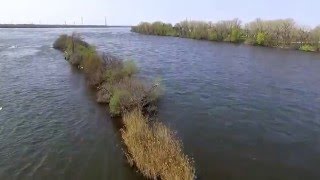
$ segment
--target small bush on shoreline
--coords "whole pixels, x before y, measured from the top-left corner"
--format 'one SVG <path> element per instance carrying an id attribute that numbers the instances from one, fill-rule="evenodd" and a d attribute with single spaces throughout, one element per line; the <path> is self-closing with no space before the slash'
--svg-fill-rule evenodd
<path id="1" fill-rule="evenodd" d="M 61 51 L 64 51 L 67 47 L 67 42 L 66 42 L 68 38 L 68 35 L 64 34 L 62 35 L 60 35 L 58 39 L 54 42 L 53 47 L 53 48 L 57 49 Z"/>
<path id="2" fill-rule="evenodd" d="M 112 85 L 112 89 L 109 90 L 110 98 L 110 103 L 109 105 L 111 114 L 115 116 L 122 114 L 126 112 L 129 112 L 135 108 L 139 107 L 137 108 L 145 109 L 148 107 L 155 106 L 156 102 L 159 97 L 160 96 L 157 96 L 158 87 L 154 88 L 143 83 L 139 80 L 136 78 L 131 77 L 127 77 Z"/>
<path id="3" fill-rule="evenodd" d="M 119 115 L 124 111 L 125 105 L 129 104 L 130 98 L 130 93 L 128 91 L 124 90 L 118 90 L 116 91 L 115 91 L 110 100 L 109 106 L 110 110 L 110 113 L 114 115 Z"/>
<path id="4" fill-rule="evenodd" d="M 107 83 L 103 83 L 96 89 L 98 89 L 97 94 L 97 102 L 100 103 L 109 103 L 111 98 L 112 87 Z"/>
<path id="5" fill-rule="evenodd" d="M 138 72 L 138 69 L 134 61 L 130 60 L 126 60 L 128 61 L 124 61 L 123 64 L 123 72 L 125 75 L 126 76 L 130 77 Z"/>

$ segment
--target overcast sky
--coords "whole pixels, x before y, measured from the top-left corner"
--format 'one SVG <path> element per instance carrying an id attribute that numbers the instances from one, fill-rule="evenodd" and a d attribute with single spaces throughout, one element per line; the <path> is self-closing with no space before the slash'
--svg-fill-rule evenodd
<path id="1" fill-rule="evenodd" d="M 107 17 L 107 23 L 111 25 L 134 25 L 142 21 L 153 21 L 160 20 L 173 23 L 186 19 L 213 21 L 237 18 L 240 18 L 243 22 L 247 22 L 259 17 L 263 19 L 292 18 L 301 24 L 312 26 L 320 24 L 320 0 L 191 0 L 99 0 L 2 0 L 0 7 L 0 23 L 23 23 L 64 24 L 66 20 L 68 24 L 80 24 L 82 16 L 85 24 L 104 24 L 104 17 Z"/>

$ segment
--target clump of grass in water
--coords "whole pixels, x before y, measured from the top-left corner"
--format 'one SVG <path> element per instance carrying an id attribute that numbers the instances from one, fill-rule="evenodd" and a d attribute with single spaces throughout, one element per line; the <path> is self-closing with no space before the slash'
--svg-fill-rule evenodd
<path id="1" fill-rule="evenodd" d="M 314 46 L 307 44 L 303 45 L 299 48 L 300 51 L 311 52 L 316 52 L 316 48 Z"/>
<path id="2" fill-rule="evenodd" d="M 193 162 L 182 152 L 180 141 L 175 138 L 174 133 L 163 124 L 158 122 L 150 123 L 142 114 L 142 112 L 151 112 L 148 110 L 153 110 L 161 92 L 161 89 L 158 82 L 154 85 L 149 85 L 136 78 L 135 74 L 139 71 L 133 61 L 121 61 L 115 58 L 108 56 L 102 56 L 98 54 L 94 47 L 83 41 L 79 35 L 74 33 L 72 36 L 62 35 L 54 43 L 53 47 L 65 53 L 66 59 L 73 65 L 77 67 L 84 72 L 88 80 L 89 84 L 97 88 L 97 101 L 103 103 L 109 103 L 110 113 L 114 116 L 123 116 L 124 120 L 125 128 L 121 130 L 123 140 L 128 150 L 127 156 L 130 164 L 136 166 L 146 177 L 156 179 L 159 177 L 164 180 L 179 179 L 187 180 L 195 178 L 195 170 L 193 166 Z"/>
<path id="3" fill-rule="evenodd" d="M 141 111 L 137 109 L 125 114 L 123 119 L 125 128 L 121 130 L 123 140 L 127 147 L 128 152 L 126 155 L 130 164 L 136 166 L 142 174 L 149 178 L 155 179 L 159 178 L 165 180 L 174 180 L 178 179 L 189 180 L 195 179 L 195 171 L 192 160 L 188 156 L 184 155 L 181 149 L 182 146 L 180 141 L 176 139 L 174 133 L 162 123 L 158 122 L 148 122 L 148 119 L 142 115 Z"/>

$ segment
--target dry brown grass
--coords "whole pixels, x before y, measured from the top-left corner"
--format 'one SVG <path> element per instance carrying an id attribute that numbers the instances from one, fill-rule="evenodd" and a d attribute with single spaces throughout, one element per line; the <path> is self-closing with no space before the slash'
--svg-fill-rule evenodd
<path id="1" fill-rule="evenodd" d="M 188 156 L 184 155 L 181 149 L 181 142 L 175 138 L 174 134 L 171 130 L 161 123 L 157 122 L 151 123 L 143 116 L 141 111 L 135 110 L 124 115 L 124 123 L 125 127 L 121 130 L 123 139 L 128 151 L 126 155 L 130 164 L 136 166 L 142 174 L 149 178 L 154 179 L 159 178 L 163 180 L 190 180 L 195 179 L 195 169 L 193 165 L 193 161 L 188 158 Z"/>

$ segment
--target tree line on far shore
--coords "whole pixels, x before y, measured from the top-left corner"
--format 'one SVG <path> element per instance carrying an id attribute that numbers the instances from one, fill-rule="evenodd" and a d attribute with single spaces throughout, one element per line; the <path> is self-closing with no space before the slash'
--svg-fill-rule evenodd
<path id="1" fill-rule="evenodd" d="M 150 35 L 167 36 L 173 36 L 178 37 L 221 42 L 242 43 L 261 46 L 298 49 L 304 51 L 320 51 L 320 26 L 313 28 L 297 24 L 293 19 L 265 20 L 257 19 L 244 25 L 239 19 L 234 19 L 232 20 L 219 21 L 215 23 L 202 21 L 192 21 L 186 20 L 174 25 L 158 21 L 153 23 L 143 22 L 136 26 L 132 27 L 133 32 Z"/>

